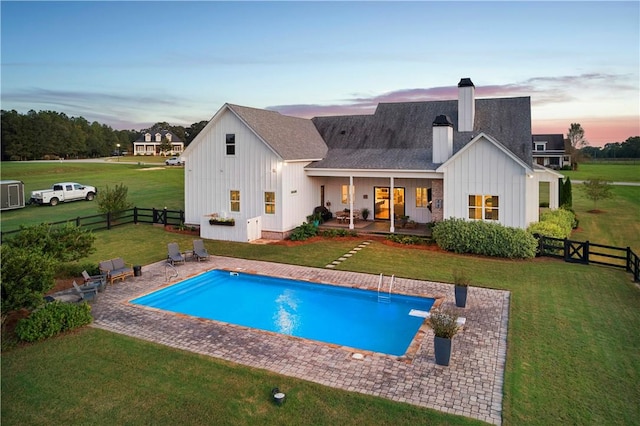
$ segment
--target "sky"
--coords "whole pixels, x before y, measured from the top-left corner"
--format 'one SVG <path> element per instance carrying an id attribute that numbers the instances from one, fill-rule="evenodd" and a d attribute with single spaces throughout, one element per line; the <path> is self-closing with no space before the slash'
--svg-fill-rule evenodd
<path id="1" fill-rule="evenodd" d="M 309 118 L 321 115 L 371 114 L 379 102 L 425 101 L 457 98 L 457 84 L 461 78 L 471 78 L 476 87 L 476 98 L 531 96 L 533 133 L 567 133 L 571 123 L 581 123 L 591 147 L 640 135 L 640 2 L 453 1 L 391 2 L 221 2 L 209 1 L 14 2 L 0 1 L 1 25 L 0 108 L 21 112 L 51 110 L 109 125 L 115 129 L 144 129 L 159 121 L 183 126 L 209 119 L 226 103 L 276 110 L 284 114 Z"/>

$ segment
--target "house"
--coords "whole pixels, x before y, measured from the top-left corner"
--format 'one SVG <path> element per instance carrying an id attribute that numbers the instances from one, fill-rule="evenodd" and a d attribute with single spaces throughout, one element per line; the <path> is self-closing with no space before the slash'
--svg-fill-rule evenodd
<path id="1" fill-rule="evenodd" d="M 565 141 L 562 134 L 540 134 L 536 135 L 532 135 L 533 162 L 542 166 L 554 169 L 561 169 L 565 166 L 571 166 L 571 156 L 565 153 Z"/>
<path id="2" fill-rule="evenodd" d="M 185 223 L 200 224 L 202 238 L 238 241 L 249 241 L 259 238 L 284 238 L 304 221 L 316 206 L 325 206 L 334 212 L 369 208 L 375 220 L 388 222 L 389 232 L 394 232 L 399 218 L 408 216 L 416 222 L 425 223 L 452 217 L 494 221 L 507 226 L 526 228 L 530 223 L 538 221 L 539 187 L 543 182 L 549 185 L 550 207 L 557 208 L 559 174 L 533 163 L 530 97 L 475 99 L 475 85 L 468 79 L 462 79 L 458 85 L 458 99 L 441 101 L 382 103 L 372 115 L 317 117 L 310 120 L 282 115 L 277 112 L 226 104 L 213 117 L 185 151 Z M 209 225 L 211 216 L 224 218 L 235 226 Z M 354 219 L 350 213 L 349 222 L 353 229 Z"/>
<path id="3" fill-rule="evenodd" d="M 133 143 L 134 149 L 134 155 L 181 155 L 184 150 L 184 142 L 172 133 L 166 130 L 164 130 L 153 133 L 148 131 L 140 135 L 138 139 Z M 160 146 L 164 143 L 168 143 L 172 147 L 168 150 L 162 150 Z"/>

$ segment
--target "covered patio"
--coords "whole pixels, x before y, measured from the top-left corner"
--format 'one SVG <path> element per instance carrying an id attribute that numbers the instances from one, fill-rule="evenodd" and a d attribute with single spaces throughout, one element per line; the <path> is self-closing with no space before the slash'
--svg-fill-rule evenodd
<path id="1" fill-rule="evenodd" d="M 415 227 L 403 227 L 400 225 L 396 226 L 394 232 L 390 231 L 389 221 L 373 221 L 355 220 L 353 230 L 360 234 L 384 235 L 389 234 L 412 235 L 422 237 L 431 237 L 431 229 L 424 223 L 415 223 Z M 341 221 L 335 217 L 319 225 L 319 230 L 340 229 L 350 230 L 350 225 L 349 221 Z"/>

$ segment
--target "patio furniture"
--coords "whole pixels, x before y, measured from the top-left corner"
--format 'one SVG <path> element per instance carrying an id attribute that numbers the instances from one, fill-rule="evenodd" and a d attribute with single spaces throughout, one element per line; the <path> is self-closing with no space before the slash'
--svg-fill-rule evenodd
<path id="1" fill-rule="evenodd" d="M 180 262 L 184 263 L 186 260 L 182 253 L 180 252 L 179 247 L 177 243 L 169 243 L 168 246 L 168 251 L 167 260 L 172 266 L 176 263 Z"/>
<path id="2" fill-rule="evenodd" d="M 73 280 L 73 286 L 76 291 L 83 301 L 92 301 L 96 299 L 98 294 L 98 290 L 96 286 L 85 287 L 81 287 Z"/>
<path id="3" fill-rule="evenodd" d="M 198 261 L 203 260 L 205 260 L 209 258 L 209 254 L 204 246 L 203 240 L 199 239 L 201 240 L 194 240 L 193 243 L 193 255 Z"/>
<path id="4" fill-rule="evenodd" d="M 131 264 L 126 264 L 122 258 L 116 258 L 114 259 L 100 262 L 99 265 L 100 271 L 107 276 L 108 281 L 112 284 L 117 279 L 123 280 L 130 276 L 132 277 L 134 276 L 134 272 Z"/>
<path id="5" fill-rule="evenodd" d="M 106 288 L 107 278 L 106 274 L 102 274 L 98 275 L 90 276 L 88 272 L 85 269 L 82 273 L 84 282 L 84 286 L 92 285 L 98 287 L 98 291 L 102 292 Z"/>

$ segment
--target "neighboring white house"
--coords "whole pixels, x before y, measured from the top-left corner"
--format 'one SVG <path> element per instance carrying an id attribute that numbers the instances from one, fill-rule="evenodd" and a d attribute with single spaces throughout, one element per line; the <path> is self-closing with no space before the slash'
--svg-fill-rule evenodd
<path id="1" fill-rule="evenodd" d="M 373 219 L 388 222 L 390 232 L 394 232 L 397 219 L 406 215 L 420 224 L 451 217 L 495 221 L 504 225 L 523 228 L 538 220 L 540 182 L 549 182 L 550 208 L 558 208 L 558 174 L 533 163 L 530 97 L 475 99 L 475 87 L 470 79 L 461 79 L 458 100 L 379 104 L 373 115 L 317 117 L 310 120 L 282 115 L 276 112 L 225 104 L 214 116 L 185 151 L 185 222 L 200 225 L 202 238 L 238 241 L 249 241 L 259 238 L 283 238 L 303 222 L 316 206 L 326 206 L 334 212 L 369 208 Z M 235 219 L 235 226 L 208 225 L 211 215 Z"/>
<path id="2" fill-rule="evenodd" d="M 533 160 L 535 164 L 554 169 L 560 169 L 565 166 L 571 166 L 571 156 L 565 152 L 565 142 L 562 134 L 538 134 L 532 135 L 533 151 Z"/>
<path id="3" fill-rule="evenodd" d="M 148 132 L 142 133 L 137 140 L 133 142 L 134 150 L 134 155 L 181 155 L 184 150 L 184 142 L 167 130 L 162 130 L 154 133 Z M 161 149 L 161 145 L 165 139 L 171 146 L 170 150 L 162 151 Z"/>

